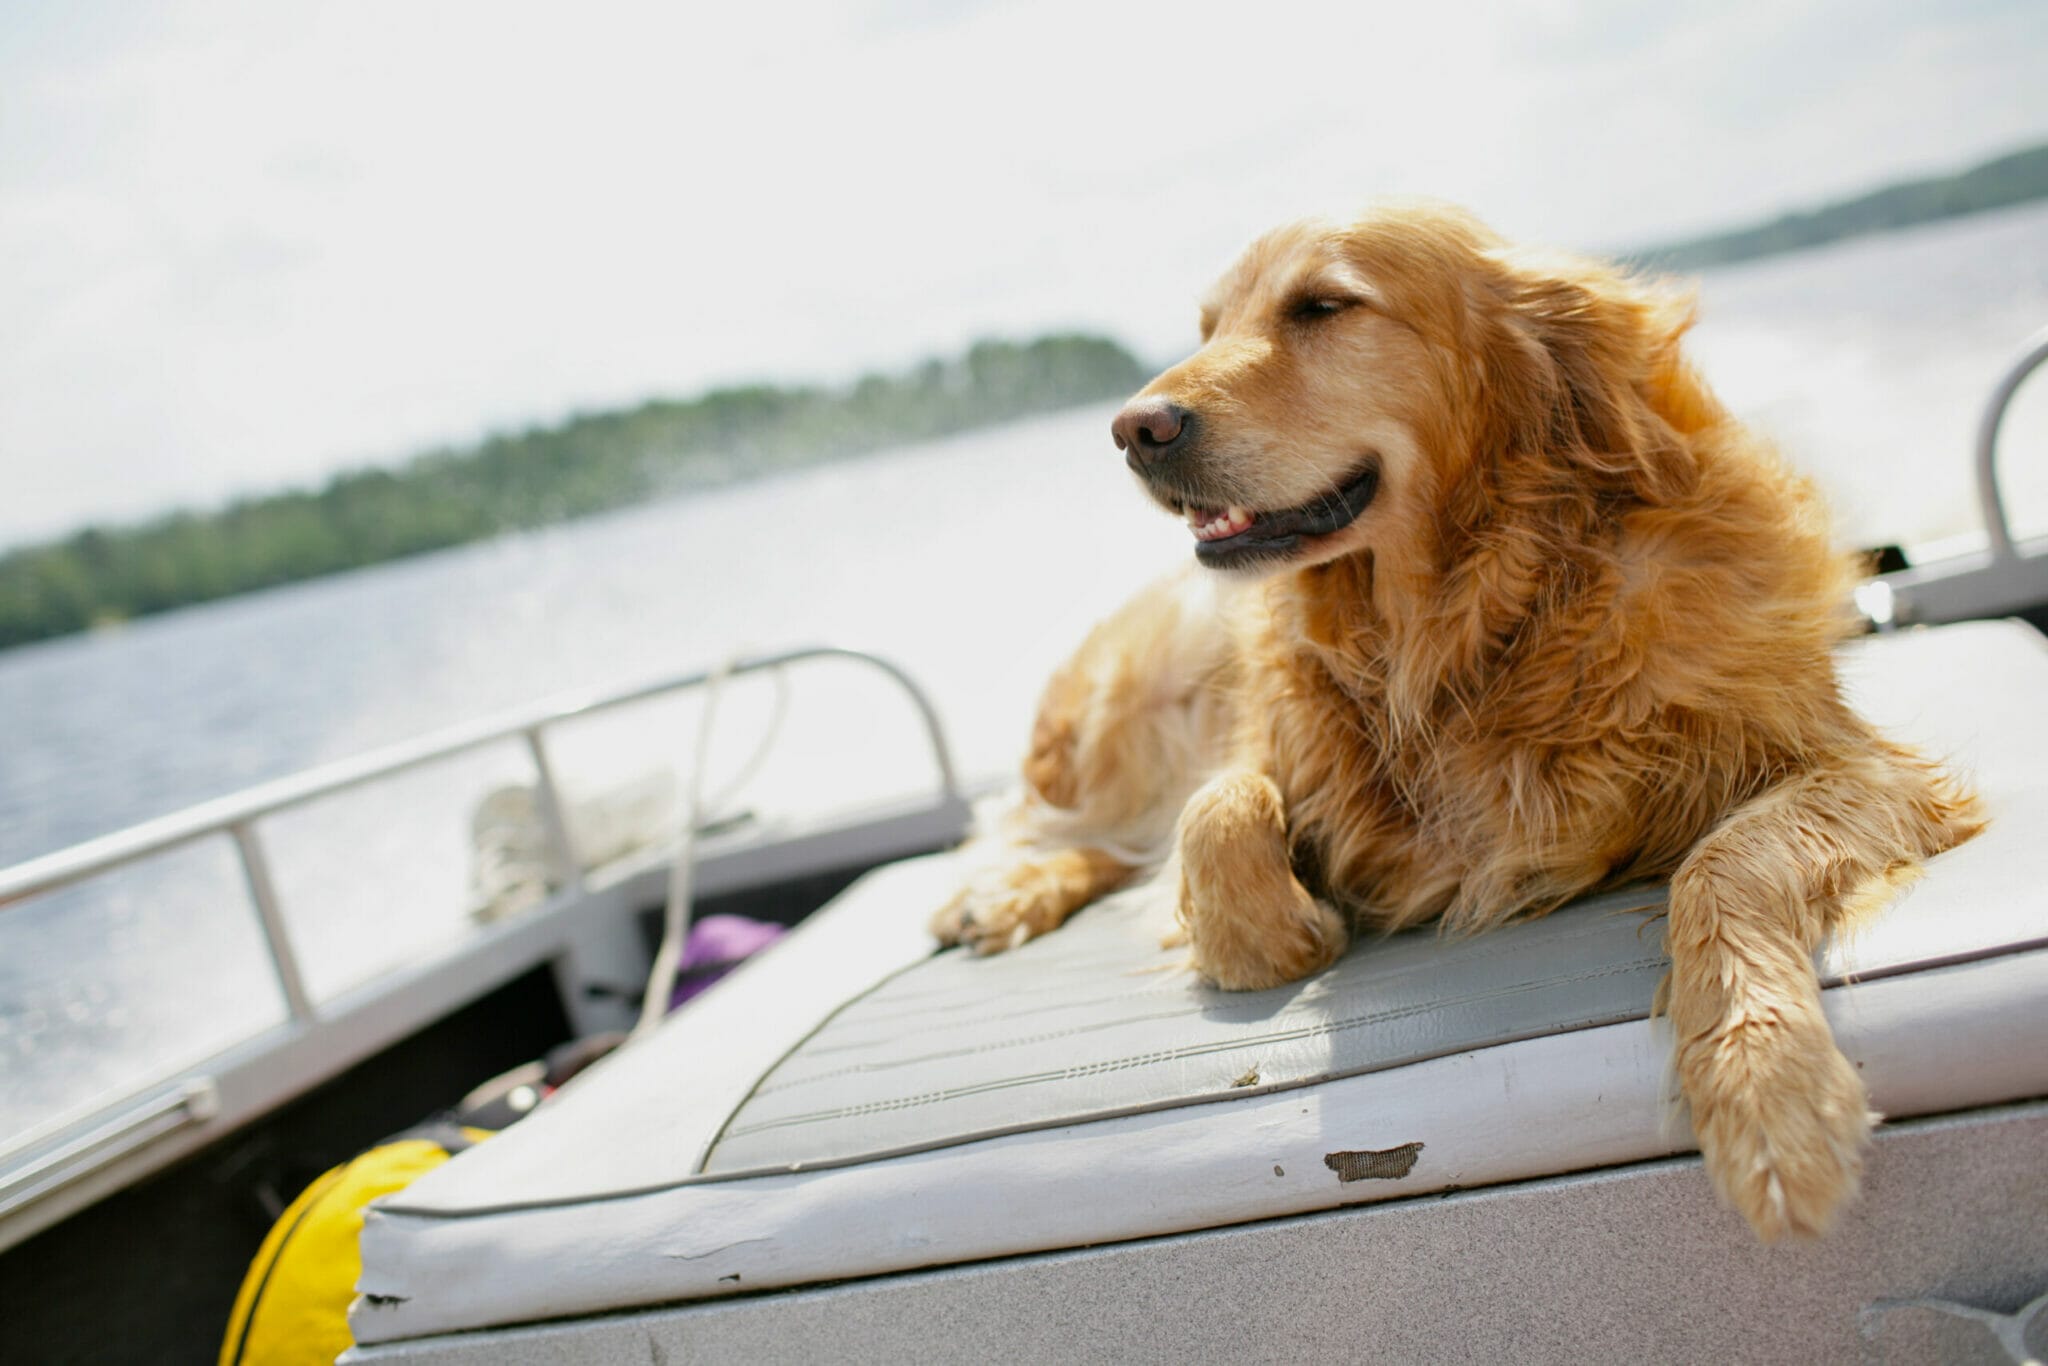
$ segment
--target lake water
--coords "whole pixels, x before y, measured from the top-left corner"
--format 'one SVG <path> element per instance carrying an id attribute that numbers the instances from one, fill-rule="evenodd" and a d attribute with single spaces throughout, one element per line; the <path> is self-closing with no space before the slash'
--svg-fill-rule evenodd
<path id="1" fill-rule="evenodd" d="M 732 651 L 827 640 L 876 650 L 906 665 L 935 695 L 968 775 L 996 775 L 1011 765 L 1041 679 L 1092 618 L 1188 551 L 1184 532 L 1136 495 L 1107 436 L 1107 405 L 171 614 L 124 629 L 0 653 L 0 867 L 260 781 L 558 692 L 703 667 Z M 1922 543 L 1975 529 L 1968 459 L 1978 408 L 1997 371 L 2048 316 L 2048 204 L 1716 271 L 1705 279 L 1696 357 L 1727 400 L 1777 437 L 1835 498 L 1845 541 Z M 223 841 L 0 913 L 0 1140 L 42 1118 L 210 1052 L 283 1016 L 230 850 Z M 263 830 L 315 997 L 330 995 L 466 933 L 469 808 L 489 785 L 529 776 L 510 748 L 274 818 Z M 848 665 L 799 673 L 776 756 L 738 801 L 755 809 L 818 808 L 915 791 L 932 780 L 915 720 L 896 695 Z M 686 751 L 691 710 L 674 704 L 563 734 L 560 759 L 571 792 L 590 792 Z M 2048 532 L 2048 382 L 2021 392 L 2003 461 L 2015 529 Z M 741 763 L 770 708 L 766 686 L 736 686 L 714 769 Z"/>

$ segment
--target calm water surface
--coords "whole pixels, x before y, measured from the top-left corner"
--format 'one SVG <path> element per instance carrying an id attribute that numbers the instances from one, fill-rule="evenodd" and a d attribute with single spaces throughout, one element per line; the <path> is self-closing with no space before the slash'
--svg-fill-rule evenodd
<path id="1" fill-rule="evenodd" d="M 907 665 L 935 694 L 968 774 L 995 774 L 1010 766 L 1041 679 L 1090 619 L 1187 553 L 1184 533 L 1135 495 L 1107 436 L 1105 406 L 172 614 L 124 629 L 0 654 L 0 866 L 260 781 L 553 693 L 701 667 L 731 651 L 827 640 L 875 649 Z M 1845 540 L 1922 542 L 1974 529 L 1967 456 L 1979 404 L 1997 369 L 2048 316 L 2048 206 L 2037 206 L 1718 271 L 1705 280 L 1696 355 L 1727 400 L 1769 431 L 1835 498 Z M 0 1139 L 50 1114 L 209 1052 L 283 1015 L 226 845 L 211 845 L 0 914 Z M 328 996 L 465 933 L 469 807 L 488 786 L 529 776 L 510 748 L 275 818 L 264 830 L 315 996 Z M 920 789 L 932 780 L 913 717 L 889 690 L 846 665 L 797 675 L 777 755 L 738 802 L 761 811 L 831 806 Z M 674 705 L 564 733 L 560 757 L 571 792 L 594 792 L 683 754 L 693 713 Z M 2018 528 L 2048 532 L 2048 404 L 2040 383 L 2021 393 L 2003 465 Z M 713 768 L 733 769 L 771 709 L 765 686 L 736 687 Z"/>

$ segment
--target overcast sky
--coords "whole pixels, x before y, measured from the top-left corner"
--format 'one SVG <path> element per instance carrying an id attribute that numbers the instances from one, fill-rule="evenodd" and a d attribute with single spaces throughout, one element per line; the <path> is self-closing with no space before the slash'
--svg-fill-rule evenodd
<path id="1" fill-rule="evenodd" d="M 287 483 L 567 412 L 744 378 L 836 378 L 954 348 L 976 335 L 1094 327 L 1159 358 L 1193 344 L 1194 296 L 1245 239 L 1282 216 L 1354 207 L 1378 192 L 1423 192 L 1465 201 L 1513 235 L 1587 247 L 1629 246 L 1836 197 L 1903 174 L 1947 170 L 2048 135 L 2048 5 L 2036 0 L 1729 0 L 1685 6 L 1565 0 L 1497 7 L 1421 3 L 985 4 L 900 0 L 842 4 L 207 3 L 203 0 L 0 0 L 0 543 Z"/>

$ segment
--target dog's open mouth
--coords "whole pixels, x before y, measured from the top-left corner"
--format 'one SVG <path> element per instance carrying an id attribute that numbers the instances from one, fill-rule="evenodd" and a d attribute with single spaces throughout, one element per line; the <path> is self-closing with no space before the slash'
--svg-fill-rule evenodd
<path id="1" fill-rule="evenodd" d="M 1345 484 L 1306 504 L 1285 510 L 1257 512 L 1234 506 L 1221 509 L 1189 505 L 1182 509 L 1196 540 L 1196 554 L 1201 563 L 1215 567 L 1231 567 L 1288 554 L 1304 539 L 1334 533 L 1349 525 L 1369 506 L 1377 491 L 1381 466 L 1375 458 Z"/>

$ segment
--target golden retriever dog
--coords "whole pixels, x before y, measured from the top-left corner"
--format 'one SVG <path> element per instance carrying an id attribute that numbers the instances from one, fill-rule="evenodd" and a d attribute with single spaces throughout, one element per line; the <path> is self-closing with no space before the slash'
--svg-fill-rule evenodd
<path id="1" fill-rule="evenodd" d="M 988 840 L 996 857 L 933 922 L 939 939 L 992 953 L 1053 929 L 1077 909 L 1158 864 L 1196 970 L 1221 989 L 1268 989 L 1325 969 L 1351 940 L 1436 920 L 1449 932 L 1481 931 L 1612 884 L 1669 877 L 1667 992 L 1679 1084 L 1714 1185 L 1763 1239 L 1823 1232 L 1855 1189 L 1871 1120 L 1864 1089 L 1825 1022 L 1813 957 L 1820 940 L 1982 824 L 1974 797 L 1928 762 L 1878 734 L 1842 701 L 1832 652 L 1848 631 L 1853 562 L 1835 550 L 1816 494 L 1719 403 L 1681 353 L 1691 300 L 1597 262 L 1515 248 L 1451 208 L 1402 204 L 1353 222 L 1286 225 L 1253 244 L 1203 304 L 1200 349 L 1150 383 L 1113 421 L 1113 435 L 1148 495 L 1192 528 L 1195 567 L 1146 591 L 1095 630 L 1046 688 L 1015 808 Z"/>

